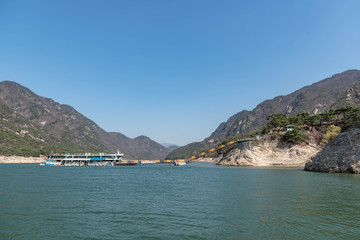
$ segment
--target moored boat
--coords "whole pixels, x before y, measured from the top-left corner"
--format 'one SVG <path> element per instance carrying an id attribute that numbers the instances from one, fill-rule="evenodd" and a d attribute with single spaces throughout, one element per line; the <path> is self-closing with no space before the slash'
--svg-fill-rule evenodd
<path id="1" fill-rule="evenodd" d="M 114 166 L 133 166 L 138 164 L 140 162 L 135 160 L 129 161 L 124 160 L 126 161 L 121 161 L 114 163 Z"/>
<path id="2" fill-rule="evenodd" d="M 120 164 L 125 161 L 122 160 L 123 154 L 118 151 L 116 154 L 102 153 L 93 154 L 95 153 L 73 154 L 51 154 L 47 155 L 47 159 L 44 159 L 45 163 L 41 163 L 40 165 L 45 166 L 115 166 L 116 164 Z"/>
<path id="3" fill-rule="evenodd" d="M 177 159 L 174 161 L 174 165 L 177 166 L 185 166 L 186 164 L 186 160 L 182 159 Z"/>

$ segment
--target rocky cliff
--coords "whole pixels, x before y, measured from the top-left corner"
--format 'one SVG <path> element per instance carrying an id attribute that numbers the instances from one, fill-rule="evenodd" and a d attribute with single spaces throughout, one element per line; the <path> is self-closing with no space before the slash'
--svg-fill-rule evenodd
<path id="1" fill-rule="evenodd" d="M 283 166 L 300 167 L 304 167 L 305 163 L 313 156 L 320 151 L 321 147 L 314 145 L 295 145 L 283 144 L 278 140 L 269 141 L 268 139 L 264 141 L 259 141 L 253 144 L 251 149 L 247 148 L 243 149 L 235 148 L 228 152 L 218 161 L 217 165 L 234 166 Z"/>
<path id="2" fill-rule="evenodd" d="M 308 171 L 324 172 L 335 173 L 360 173 L 360 129 L 357 128 L 340 134 L 334 138 L 315 156 L 311 160 L 307 162 L 304 169 Z"/>

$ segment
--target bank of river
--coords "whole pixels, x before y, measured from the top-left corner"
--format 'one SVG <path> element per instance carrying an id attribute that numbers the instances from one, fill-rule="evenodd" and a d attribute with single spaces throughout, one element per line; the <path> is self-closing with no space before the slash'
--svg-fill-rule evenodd
<path id="1" fill-rule="evenodd" d="M 13 156 L 0 156 L 0 164 L 6 163 L 4 164 L 21 163 L 41 163 L 44 159 L 46 157 L 31 157 Z"/>
<path id="2" fill-rule="evenodd" d="M 120 167 L 41 167 L 37 164 L 0 164 L 0 235 L 5 239 L 357 239 L 360 233 L 358 226 L 360 205 L 360 175 L 312 173 L 292 168 L 254 168 L 250 167 L 234 168 L 224 167 L 206 163 L 193 163 L 183 167 L 168 165 Z"/>

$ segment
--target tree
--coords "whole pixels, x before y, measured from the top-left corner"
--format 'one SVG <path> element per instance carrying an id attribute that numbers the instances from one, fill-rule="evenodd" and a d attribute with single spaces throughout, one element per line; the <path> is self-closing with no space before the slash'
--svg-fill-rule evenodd
<path id="1" fill-rule="evenodd" d="M 291 131 L 287 131 L 284 135 L 283 138 L 283 140 L 289 143 L 299 143 L 303 142 L 307 139 L 307 135 L 303 132 L 298 129 L 299 128 L 293 128 L 295 129 Z"/>
<path id="2" fill-rule="evenodd" d="M 360 127 L 360 108 L 356 108 L 352 107 L 353 108 L 346 110 L 348 111 L 342 114 L 344 114 L 343 119 L 343 124 L 344 130 L 346 130 L 352 128 Z"/>
<path id="3" fill-rule="evenodd" d="M 269 127 L 282 127 L 287 125 L 288 123 L 289 125 L 289 121 L 287 117 L 284 113 L 279 113 L 277 114 L 273 114 L 268 116 L 266 119 L 269 120 L 268 125 L 269 123 Z"/>
<path id="4" fill-rule="evenodd" d="M 300 125 L 307 124 L 309 120 L 310 116 L 311 115 L 307 112 L 303 112 L 305 113 L 300 113 L 296 115 L 289 118 L 289 120 L 290 124 L 297 125 L 297 126 Z"/>
<path id="5" fill-rule="evenodd" d="M 341 127 L 336 126 L 334 125 L 330 125 L 327 129 L 326 133 L 325 133 L 321 142 L 324 144 L 328 144 L 327 143 L 341 132 Z"/>

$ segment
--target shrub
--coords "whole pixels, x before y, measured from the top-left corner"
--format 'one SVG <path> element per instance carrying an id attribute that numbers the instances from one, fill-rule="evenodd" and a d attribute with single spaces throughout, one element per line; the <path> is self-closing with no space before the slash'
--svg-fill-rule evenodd
<path id="1" fill-rule="evenodd" d="M 341 127 L 339 127 L 334 125 L 330 125 L 327 129 L 326 133 L 324 135 L 321 143 L 326 144 L 332 139 L 336 136 L 341 132 Z"/>

